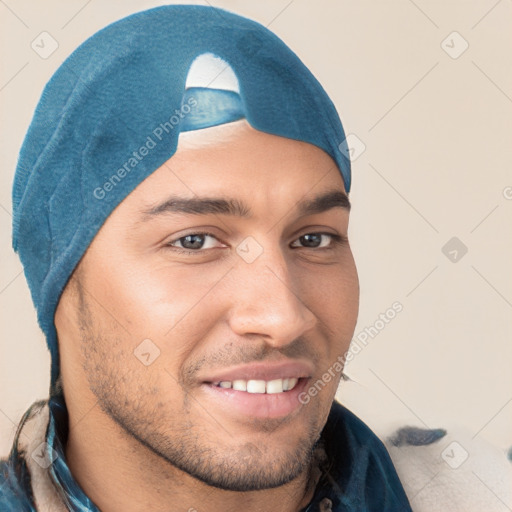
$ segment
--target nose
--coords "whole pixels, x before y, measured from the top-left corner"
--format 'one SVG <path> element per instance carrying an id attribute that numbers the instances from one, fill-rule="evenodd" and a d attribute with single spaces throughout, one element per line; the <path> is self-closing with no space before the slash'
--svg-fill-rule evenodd
<path id="1" fill-rule="evenodd" d="M 306 297 L 301 297 L 300 285 L 290 272 L 286 263 L 279 250 L 275 250 L 273 255 L 266 251 L 255 261 L 251 263 L 240 262 L 231 274 L 233 289 L 233 304 L 227 319 L 233 332 L 241 336 L 250 335 L 257 335 L 264 338 L 268 345 L 278 348 L 286 345 L 314 327 L 317 321 L 314 314 L 304 301 Z"/>

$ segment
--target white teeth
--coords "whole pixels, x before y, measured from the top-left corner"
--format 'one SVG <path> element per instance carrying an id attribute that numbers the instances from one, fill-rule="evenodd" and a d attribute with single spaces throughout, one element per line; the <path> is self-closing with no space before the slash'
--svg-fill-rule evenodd
<path id="1" fill-rule="evenodd" d="M 277 380 L 268 381 L 266 384 L 266 390 L 267 394 L 272 394 L 279 393 L 283 392 L 283 379 L 275 379 Z"/>
<path id="2" fill-rule="evenodd" d="M 246 391 L 247 389 L 247 381 L 243 380 L 234 380 L 232 384 L 233 389 L 239 391 Z"/>
<path id="3" fill-rule="evenodd" d="M 288 391 L 294 388 L 298 381 L 298 379 L 296 378 L 286 378 L 288 379 L 283 379 L 283 391 Z"/>
<path id="4" fill-rule="evenodd" d="M 270 381 L 258 380 L 243 380 L 241 379 L 232 381 L 222 381 L 213 384 L 221 388 L 229 389 L 230 388 L 237 391 L 243 391 L 255 394 L 276 394 L 292 390 L 298 384 L 298 378 L 286 378 L 284 379 L 275 379 Z"/>
<path id="5" fill-rule="evenodd" d="M 266 382 L 263 380 L 251 380 L 247 381 L 247 392 L 252 393 L 265 393 L 266 387 Z"/>

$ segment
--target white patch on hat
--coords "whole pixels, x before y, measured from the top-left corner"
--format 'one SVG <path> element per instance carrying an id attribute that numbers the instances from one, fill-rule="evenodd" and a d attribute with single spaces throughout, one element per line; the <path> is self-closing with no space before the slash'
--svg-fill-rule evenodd
<path id="1" fill-rule="evenodd" d="M 193 87 L 206 87 L 233 91 L 238 93 L 240 92 L 238 80 L 232 68 L 226 61 L 212 53 L 206 53 L 197 57 L 193 62 L 189 70 L 186 83 L 186 88 Z"/>

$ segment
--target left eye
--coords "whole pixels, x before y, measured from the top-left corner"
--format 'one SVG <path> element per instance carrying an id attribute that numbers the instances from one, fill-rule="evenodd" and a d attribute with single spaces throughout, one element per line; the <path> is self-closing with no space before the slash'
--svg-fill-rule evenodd
<path id="1" fill-rule="evenodd" d="M 201 252 L 202 249 L 210 249 L 215 247 L 215 242 L 216 238 L 213 234 L 205 233 L 193 233 L 169 242 L 167 246 L 177 249 L 179 252 L 196 253 Z M 303 235 L 293 242 L 292 247 L 313 248 L 329 248 L 342 242 L 342 236 L 329 233 L 308 233 Z M 303 246 L 295 245 L 299 241 Z M 209 238 L 211 241 L 207 242 Z"/>
<path id="2" fill-rule="evenodd" d="M 298 238 L 297 240 L 304 244 L 305 248 L 318 248 L 331 247 L 332 243 L 337 241 L 341 238 L 337 235 L 326 233 L 308 233 Z M 322 237 L 325 239 L 322 242 Z"/>

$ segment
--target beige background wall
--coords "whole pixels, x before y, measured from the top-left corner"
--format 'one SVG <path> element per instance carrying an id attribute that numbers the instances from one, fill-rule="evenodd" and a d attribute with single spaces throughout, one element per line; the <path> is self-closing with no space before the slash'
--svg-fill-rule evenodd
<path id="1" fill-rule="evenodd" d="M 322 83 L 337 106 L 354 152 L 351 238 L 361 280 L 361 309 L 356 336 L 375 323 L 397 300 L 404 309 L 364 346 L 345 370 L 353 380 L 342 385 L 339 398 L 383 436 L 400 424 L 464 429 L 471 438 L 485 439 L 503 450 L 512 445 L 512 271 L 512 239 L 510 225 L 512 217 L 512 37 L 512 3 L 508 0 L 448 1 L 404 0 L 382 1 L 289 0 L 257 1 L 217 0 L 208 3 L 254 18 L 276 32 L 303 60 Z M 8 450 L 17 421 L 32 401 L 48 394 L 49 361 L 17 256 L 10 247 L 11 221 L 11 186 L 18 151 L 44 84 L 64 59 L 90 34 L 125 15 L 164 3 L 158 1 L 8 0 L 0 3 L 1 70 L 0 74 L 1 158 L 0 220 L 1 238 L 0 300 L 1 322 L 0 395 L 0 455 Z M 31 46 L 50 52 L 52 43 L 45 31 L 59 44 L 55 52 L 43 59 Z M 304 123 L 315 112 L 304 112 Z M 456 240 L 443 249 L 454 236 Z"/>

